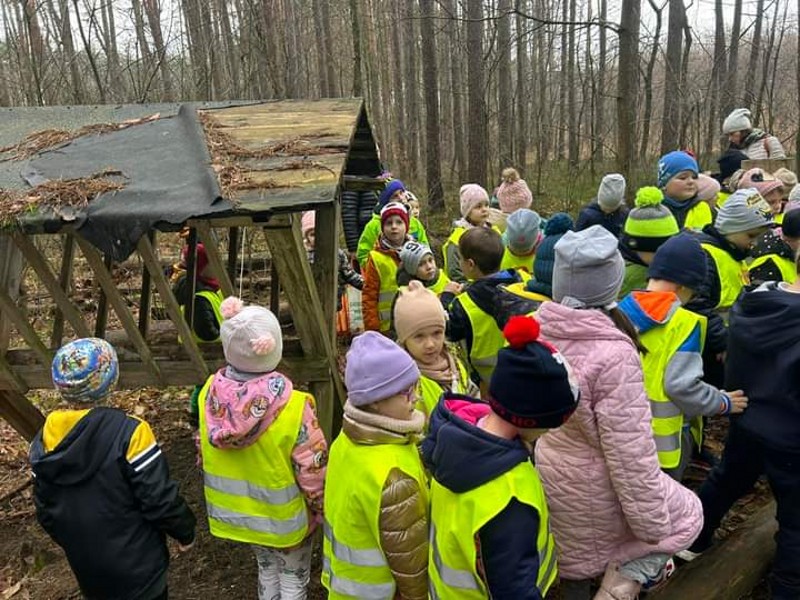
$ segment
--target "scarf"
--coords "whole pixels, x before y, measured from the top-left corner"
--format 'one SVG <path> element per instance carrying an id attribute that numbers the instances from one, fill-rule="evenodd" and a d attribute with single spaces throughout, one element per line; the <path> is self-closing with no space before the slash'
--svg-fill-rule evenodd
<path id="1" fill-rule="evenodd" d="M 378 239 L 379 246 L 382 250 L 389 251 L 393 251 L 399 253 L 402 249 L 408 237 L 398 246 L 393 245 L 382 233 Z"/>

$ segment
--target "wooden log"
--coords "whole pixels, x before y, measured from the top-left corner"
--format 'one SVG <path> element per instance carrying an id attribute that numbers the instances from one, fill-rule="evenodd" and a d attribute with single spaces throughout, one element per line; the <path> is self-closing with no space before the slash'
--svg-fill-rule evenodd
<path id="1" fill-rule="evenodd" d="M 705 600 L 735 600 L 749 593 L 765 576 L 775 552 L 774 536 L 777 529 L 775 517 L 776 506 L 773 501 L 752 514 L 744 524 L 727 538 L 690 563 L 681 566 L 664 588 L 648 595 L 649 600 L 685 600 L 695 598 Z"/>
<path id="2" fill-rule="evenodd" d="M 66 293 L 68 293 L 71 280 L 75 246 L 74 237 L 68 233 L 62 235 L 64 241 L 62 252 L 62 257 L 59 275 L 59 287 Z M 61 347 L 64 333 L 64 316 L 60 309 L 56 305 L 56 310 L 51 340 L 51 347 Z"/>
<path id="3" fill-rule="evenodd" d="M 20 392 L 12 390 L 4 390 L 0 389 L 0 417 L 4 418 L 10 425 L 28 441 L 31 441 L 38 431 L 44 425 L 44 417 L 40 411 Z"/>
<path id="4" fill-rule="evenodd" d="M 14 302 L 18 298 L 24 264 L 22 254 L 14 245 L 10 236 L 0 233 L 0 289 L 5 290 Z M 0 310 L 0 353 L 7 348 L 10 339 L 11 329 L 11 321 Z"/>

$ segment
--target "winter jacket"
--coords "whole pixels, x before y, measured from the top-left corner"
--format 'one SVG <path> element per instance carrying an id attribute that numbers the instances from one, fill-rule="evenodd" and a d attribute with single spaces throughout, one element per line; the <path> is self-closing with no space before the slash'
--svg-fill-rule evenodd
<path id="1" fill-rule="evenodd" d="M 363 270 L 365 266 L 370 252 L 381 235 L 381 224 L 379 214 L 375 213 L 364 228 L 358 243 L 356 259 Z M 408 234 L 415 240 L 425 245 L 429 245 L 428 238 L 424 227 L 417 217 L 410 217 Z"/>
<path id="2" fill-rule="evenodd" d="M 341 195 L 341 207 L 342 221 L 346 245 L 348 252 L 353 253 L 357 252 L 358 241 L 364 228 L 372 217 L 373 209 L 378 201 L 375 193 L 370 191 L 356 191 L 344 190 Z"/>
<path id="3" fill-rule="evenodd" d="M 386 287 L 387 282 L 382 282 L 379 270 L 370 256 L 363 269 L 362 308 L 365 330 L 381 331 L 381 321 L 379 309 L 379 300 L 382 287 Z M 401 263 L 398 250 L 384 248 L 378 239 L 374 246 L 373 251 L 390 257 L 398 267 Z M 392 284 L 396 289 L 396 271 Z"/>
<path id="4" fill-rule="evenodd" d="M 580 211 L 575 222 L 575 230 L 578 231 L 589 228 L 593 225 L 600 225 L 610 232 L 618 238 L 622 232 L 624 224 L 628 214 L 628 208 L 624 205 L 620 206 L 618 209 L 611 213 L 607 213 L 603 211 L 597 201 L 593 200 Z"/>
<path id="5" fill-rule="evenodd" d="M 775 159 L 781 159 L 786 158 L 786 153 L 779 139 L 759 129 L 753 129 L 740 145 L 731 144 L 729 148 L 740 150 L 746 154 L 750 160 Z"/>
<path id="6" fill-rule="evenodd" d="M 668 208 L 675 218 L 680 229 L 689 228 L 697 230 L 713 223 L 713 214 L 707 204 L 697 196 L 687 201 L 680 201 L 664 196 L 662 203 Z M 691 212 L 692 214 L 691 224 L 687 225 L 687 218 Z M 697 214 L 693 214 L 696 210 Z"/>
<path id="7" fill-rule="evenodd" d="M 203 291 L 217 291 L 220 287 L 209 285 L 198 278 L 195 287 L 195 293 L 192 318 L 194 334 L 202 340 L 210 342 L 220 339 L 220 323 L 210 302 L 196 293 Z M 174 285 L 172 290 L 180 306 L 187 306 L 191 297 L 191 280 L 184 275 Z"/>
<path id="8" fill-rule="evenodd" d="M 794 262 L 794 253 L 789 245 L 784 241 L 780 235 L 776 235 L 773 231 L 768 231 L 758 239 L 751 253 L 753 259 L 768 255 L 776 255 L 789 261 Z M 780 269 L 773 260 L 769 260 L 759 265 L 750 267 L 749 272 L 751 283 L 758 284 L 769 281 L 780 281 L 784 279 L 783 275 Z"/>
<path id="9" fill-rule="evenodd" d="M 781 450 L 800 452 L 800 294 L 784 291 L 785 284 L 772 282 L 763 284 L 754 290 L 744 292 L 732 308 L 729 321 L 730 332 L 725 369 L 725 382 L 727 389 L 743 389 L 749 400 L 748 409 L 737 418 L 741 426 L 763 441 L 765 445 Z"/>
<path id="10" fill-rule="evenodd" d="M 346 286 L 349 285 L 358 290 L 362 290 L 364 283 L 363 277 L 353 269 L 348 256 L 342 249 L 338 249 L 338 267 L 337 290 L 337 311 L 342 309 L 342 298 L 346 291 Z"/>
<path id="11" fill-rule="evenodd" d="M 635 251 L 620 243 L 619 250 L 625 261 L 625 274 L 618 298 L 621 299 L 628 295 L 632 291 L 646 288 L 648 280 L 648 266 Z"/>
<path id="12" fill-rule="evenodd" d="M 651 425 L 650 407 L 644 389 L 640 359 L 633 342 L 598 309 L 578 310 L 548 301 L 538 311 L 542 337 L 555 345 L 568 360 L 579 380 L 581 396 L 577 410 L 566 424 L 540 438 L 536 447 L 536 464 L 547 494 L 552 528 L 559 551 L 559 569 L 562 577 L 569 579 L 590 578 L 602 574 L 611 561 L 625 562 L 655 552 L 671 554 L 688 547 L 700 532 L 702 524 L 702 505 L 696 496 L 660 470 Z"/>
<path id="13" fill-rule="evenodd" d="M 30 459 L 34 475 L 34 501 L 38 521 L 55 542 L 63 548 L 84 596 L 89 599 L 149 600 L 164 592 L 169 556 L 166 541 L 167 534 L 186 546 L 195 538 L 195 517 L 179 493 L 177 484 L 170 478 L 167 462 L 148 424 L 117 409 L 99 407 L 86 410 L 59 410 L 51 413 L 31 444 Z"/>
<path id="14" fill-rule="evenodd" d="M 533 278 L 526 283 L 526 290 L 541 294 L 548 297 L 552 297 L 552 279 L 555 260 L 555 252 L 554 247 L 566 232 L 573 229 L 572 219 L 565 213 L 558 213 L 548 220 L 544 228 L 544 237 L 537 248 L 533 271 Z"/>
<path id="15" fill-rule="evenodd" d="M 294 390 L 292 382 L 278 371 L 262 374 L 242 373 L 228 366 L 221 368 L 213 377 L 204 408 L 208 432 L 213 446 L 220 449 L 246 448 L 258 444 L 268 436 L 272 425 L 292 398 Z M 311 515 L 309 533 L 319 523 L 323 510 L 323 492 L 328 452 L 326 440 L 318 422 L 313 395 L 301 392 L 304 405 L 300 425 L 290 457 L 297 485 L 304 497 Z"/>
<path id="16" fill-rule="evenodd" d="M 431 417 L 429 433 L 422 445 L 423 460 L 433 477 L 439 484 L 456 493 L 465 493 L 501 476 L 521 463 L 531 460 L 530 453 L 521 440 L 507 440 L 484 431 L 477 426 L 478 421 L 489 413 L 490 406 L 463 396 L 447 394 L 440 402 Z M 490 597 L 498 599 L 541 600 L 541 595 L 536 586 L 540 565 L 536 542 L 540 519 L 538 510 L 509 496 L 506 507 L 480 529 L 475 538 L 480 563 L 477 570 L 482 575 Z M 458 510 L 458 506 L 453 506 L 450 510 Z"/>

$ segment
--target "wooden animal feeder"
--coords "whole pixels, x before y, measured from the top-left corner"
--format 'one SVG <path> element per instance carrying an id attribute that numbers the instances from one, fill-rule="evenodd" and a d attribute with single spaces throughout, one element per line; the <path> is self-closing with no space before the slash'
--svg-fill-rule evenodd
<path id="1" fill-rule="evenodd" d="M 171 259 L 160 255 L 160 239 L 190 227 L 188 273 L 194 273 L 192 245 L 203 241 L 212 271 L 225 295 L 239 292 L 242 239 L 263 241 L 272 271 L 272 305 L 278 309 L 277 280 L 291 316 L 281 368 L 295 380 L 307 383 L 317 400 L 321 424 L 330 437 L 345 396 L 337 365 L 335 323 L 339 230 L 339 195 L 344 187 L 375 187 L 380 170 L 377 149 L 361 99 L 334 99 L 317 101 L 284 101 L 259 103 L 20 108 L 0 109 L 4 125 L 0 132 L 0 415 L 29 440 L 42 424 L 42 413 L 24 396 L 29 389 L 51 388 L 50 365 L 55 349 L 70 339 L 92 335 L 112 340 L 120 355 L 120 388 L 182 386 L 202 383 L 223 361 L 220 345 L 197 344 L 190 332 L 191 307 L 183 315 L 163 268 Z M 304 210 L 316 210 L 315 263 L 309 264 L 300 234 L 300 215 Z M 33 318 L 28 294 L 18 294 L 24 266 L 27 277 L 34 277 L 49 304 Z M 153 303 L 168 317 L 167 328 L 155 328 Z M 140 272 L 132 286 L 120 282 L 132 267 Z M 79 278 L 75 268 L 78 262 L 88 275 Z"/>

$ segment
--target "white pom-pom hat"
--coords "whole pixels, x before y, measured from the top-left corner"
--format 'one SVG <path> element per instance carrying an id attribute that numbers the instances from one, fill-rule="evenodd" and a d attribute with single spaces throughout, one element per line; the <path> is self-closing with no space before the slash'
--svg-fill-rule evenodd
<path id="1" fill-rule="evenodd" d="M 224 319 L 219 330 L 226 362 L 238 371 L 249 373 L 267 373 L 276 369 L 282 357 L 282 339 L 280 325 L 275 315 L 266 308 L 254 305 L 245 306 L 239 298 L 229 297 L 224 300 L 220 308 Z"/>

